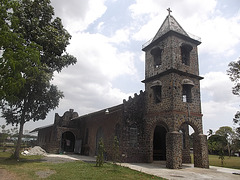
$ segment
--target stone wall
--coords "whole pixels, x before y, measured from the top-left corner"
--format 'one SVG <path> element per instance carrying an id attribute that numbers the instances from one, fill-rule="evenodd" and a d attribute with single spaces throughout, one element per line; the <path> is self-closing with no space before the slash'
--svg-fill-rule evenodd
<path id="1" fill-rule="evenodd" d="M 122 111 L 123 113 L 122 105 L 119 105 L 114 107 L 102 110 L 97 112 L 82 116 L 74 120 L 81 122 L 77 128 L 81 131 L 82 137 L 83 147 L 82 154 L 92 156 L 94 156 L 98 153 L 96 152 L 97 146 L 97 134 L 100 129 L 101 133 L 102 134 L 100 134 L 103 139 L 106 152 L 106 158 L 110 158 L 111 160 L 112 149 L 114 137 L 116 135 L 116 128 L 117 124 L 121 129 Z M 121 136 L 120 138 L 119 136 L 120 140 L 121 142 Z"/>
<path id="2" fill-rule="evenodd" d="M 123 157 L 122 161 L 127 162 L 146 162 L 148 158 L 148 155 L 149 147 L 146 146 L 146 129 L 145 131 L 146 121 L 144 120 L 145 112 L 145 93 L 141 91 L 139 95 L 135 94 L 133 98 L 129 97 L 128 101 L 124 100 L 123 104 L 124 108 L 122 124 L 122 136 L 120 144 L 122 148 L 122 157 Z"/>

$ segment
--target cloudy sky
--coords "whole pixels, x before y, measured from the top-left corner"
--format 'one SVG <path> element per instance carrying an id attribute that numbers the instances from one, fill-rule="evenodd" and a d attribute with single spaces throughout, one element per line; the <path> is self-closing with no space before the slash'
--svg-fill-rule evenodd
<path id="1" fill-rule="evenodd" d="M 80 115 L 96 111 L 122 103 L 122 101 L 135 93 L 139 94 L 139 90 L 144 90 L 144 84 L 140 81 L 144 79 L 144 54 L 141 49 L 142 45 L 154 36 L 166 17 L 168 13 L 166 9 L 169 7 L 173 10 L 172 14 L 180 24 L 184 30 L 201 38 L 202 43 L 198 48 L 199 53 L 200 73 L 204 78 L 201 82 L 201 91 L 204 133 L 209 129 L 217 130 L 221 126 L 233 126 L 232 117 L 239 108 L 239 97 L 232 95 L 231 90 L 233 85 L 226 73 L 229 62 L 237 60 L 240 56 L 240 0 L 196 0 L 192 1 L 186 0 L 92 0 L 52 0 L 52 5 L 55 10 L 55 15 L 61 18 L 65 27 L 72 36 L 70 44 L 67 48 L 68 52 L 77 58 L 77 64 L 64 69 L 60 74 L 56 74 L 53 82 L 64 92 L 65 98 L 61 100 L 59 107 L 50 113 L 45 121 L 40 121 L 33 123 L 27 123 L 24 128 L 31 130 L 37 127 L 52 124 L 54 119 L 55 112 L 61 115 L 67 110 L 71 108 L 75 110 Z"/>

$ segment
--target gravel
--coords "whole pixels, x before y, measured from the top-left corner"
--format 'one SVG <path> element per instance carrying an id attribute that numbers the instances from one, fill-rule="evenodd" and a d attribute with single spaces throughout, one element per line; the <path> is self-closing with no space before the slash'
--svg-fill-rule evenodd
<path id="1" fill-rule="evenodd" d="M 21 154 L 28 155 L 41 155 L 46 156 L 47 155 L 46 151 L 39 146 L 36 146 L 32 148 L 27 151 L 26 150 Z"/>

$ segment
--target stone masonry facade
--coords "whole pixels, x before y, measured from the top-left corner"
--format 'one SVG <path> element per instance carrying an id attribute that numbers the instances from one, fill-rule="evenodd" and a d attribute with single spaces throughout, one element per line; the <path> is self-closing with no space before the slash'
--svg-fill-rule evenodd
<path id="1" fill-rule="evenodd" d="M 191 163 L 190 150 L 189 125 L 194 129 L 193 143 L 194 167 L 209 168 L 207 141 L 206 135 L 203 135 L 200 90 L 200 80 L 203 79 L 199 74 L 198 54 L 197 47 L 201 42 L 192 38 L 185 32 L 170 13 L 166 18 L 153 40 L 142 47 L 145 54 L 145 79 L 142 81 L 145 85 L 145 91 L 141 91 L 119 105 L 101 110 L 87 115 L 80 116 L 71 109 L 65 113 L 62 117 L 56 114 L 54 124 L 47 127 L 37 128 L 38 134 L 38 143 L 48 152 L 55 153 L 74 152 L 84 155 L 93 156 L 97 155 L 98 142 L 102 137 L 105 147 L 105 158 L 109 160 L 113 159 L 113 148 L 114 137 L 117 137 L 119 144 L 119 153 L 121 162 L 146 162 L 150 163 L 154 161 L 162 160 L 166 161 L 166 167 L 176 169 L 181 167 L 183 163 Z"/>

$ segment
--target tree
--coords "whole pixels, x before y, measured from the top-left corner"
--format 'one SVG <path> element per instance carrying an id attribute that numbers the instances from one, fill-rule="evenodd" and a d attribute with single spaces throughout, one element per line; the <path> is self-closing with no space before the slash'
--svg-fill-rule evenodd
<path id="1" fill-rule="evenodd" d="M 227 147 L 229 156 L 230 158 L 231 152 L 231 147 L 233 143 L 233 141 L 235 138 L 235 132 L 231 129 L 233 128 L 226 126 L 222 126 L 224 127 L 221 127 L 217 130 L 215 134 L 221 136 L 225 138 L 227 142 Z"/>
<path id="2" fill-rule="evenodd" d="M 224 153 L 224 150 L 227 144 L 227 141 L 225 137 L 223 136 L 218 135 L 214 134 L 216 135 L 211 135 L 208 139 L 208 148 L 211 154 L 216 154 L 220 155 L 223 151 Z"/>
<path id="3" fill-rule="evenodd" d="M 234 133 L 235 131 L 235 139 L 234 137 L 232 148 L 233 152 L 239 152 L 240 146 L 240 127 L 236 128 L 235 127 Z"/>
<path id="4" fill-rule="evenodd" d="M 240 59 L 239 57 L 238 61 L 234 62 L 230 62 L 228 66 L 229 66 L 229 70 L 228 68 L 227 72 L 230 77 L 231 81 L 233 81 L 235 83 L 233 88 L 232 89 L 232 93 L 235 95 L 240 96 L 240 81 L 239 83 L 240 79 Z M 240 111 L 237 111 L 234 118 L 233 119 L 233 120 L 235 124 L 239 124 L 240 127 Z"/>
<path id="5" fill-rule="evenodd" d="M 39 54 L 38 46 L 33 42 L 26 42 L 21 35 L 14 31 L 12 31 L 18 27 L 17 18 L 13 14 L 13 9 L 17 9 L 17 2 L 10 0 L 1 0 L 0 13 L 0 40 L 1 38 L 0 45 L 0 100 L 4 98 L 10 100 L 14 100 L 14 94 L 19 92 L 19 90 L 23 87 L 25 80 L 21 73 L 25 73 L 26 69 L 27 63 L 26 59 L 30 59 L 34 62 L 38 62 L 39 58 L 38 54 Z"/>
<path id="6" fill-rule="evenodd" d="M 97 154 L 98 152 L 96 162 L 96 166 L 99 167 L 103 166 L 104 162 L 104 154 L 105 152 L 103 140 L 101 137 L 98 144 L 98 150 Z"/>
<path id="7" fill-rule="evenodd" d="M 14 44 L 11 39 L 5 38 L 3 43 L 1 45 L 2 54 L 0 68 L 0 78 L 1 82 L 0 87 L 2 116 L 6 119 L 7 124 L 19 124 L 19 134 L 17 144 L 14 155 L 14 158 L 19 159 L 19 154 L 24 124 L 30 120 L 34 121 L 43 120 L 49 111 L 57 107 L 61 98 L 63 98 L 63 93 L 58 90 L 57 86 L 50 84 L 55 71 L 60 72 L 63 68 L 76 63 L 76 58 L 70 55 L 66 51 L 66 47 L 69 43 L 71 37 L 69 33 L 64 29 L 60 18 L 53 19 L 54 12 L 53 8 L 50 4 L 50 0 L 24 0 L 14 1 L 4 0 L 2 4 L 4 12 L 1 16 L 6 17 L 3 21 L 6 27 L 5 33 L 9 33 L 13 36 Z M 20 78 L 20 84 L 17 83 Z M 8 91 L 8 85 L 11 91 Z M 10 73 L 5 74 L 8 70 Z"/>
<path id="8" fill-rule="evenodd" d="M 208 135 L 206 136 L 210 136 L 213 135 L 213 131 L 214 130 L 210 129 L 207 131 Z"/>
<path id="9" fill-rule="evenodd" d="M 119 142 L 117 136 L 114 136 L 114 139 L 112 149 L 113 153 L 112 158 L 114 164 L 117 164 L 115 163 L 120 161 L 120 155 L 119 146 Z"/>

